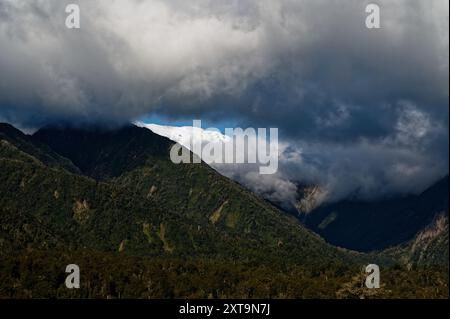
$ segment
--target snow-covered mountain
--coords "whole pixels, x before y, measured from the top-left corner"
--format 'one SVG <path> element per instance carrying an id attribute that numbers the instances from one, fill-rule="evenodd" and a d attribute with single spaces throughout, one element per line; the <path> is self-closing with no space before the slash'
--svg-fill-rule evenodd
<path id="1" fill-rule="evenodd" d="M 214 168 L 221 174 L 238 182 L 246 186 L 256 193 L 273 202 L 280 203 L 290 203 L 293 208 L 298 202 L 297 194 L 298 192 L 296 184 L 281 172 L 271 175 L 262 175 L 258 173 L 258 165 L 254 164 L 220 164 L 212 162 L 208 164 Z M 156 134 L 166 137 L 194 152 L 191 147 L 191 139 L 201 137 L 202 145 L 207 144 L 217 144 L 221 147 L 225 144 L 234 141 L 231 137 L 223 134 L 219 131 L 207 130 L 199 127 L 187 126 L 179 127 L 136 122 L 135 125 L 146 128 L 152 131 Z M 279 145 L 279 161 L 284 164 L 288 164 L 292 162 L 298 163 L 301 162 L 301 153 L 286 144 L 281 142 Z M 247 152 L 256 152 L 255 148 L 247 148 Z"/>
<path id="2" fill-rule="evenodd" d="M 225 135 L 220 132 L 211 130 L 207 130 L 202 128 L 190 126 L 185 126 L 181 127 L 160 125 L 154 124 L 148 124 L 141 122 L 134 123 L 138 126 L 147 128 L 154 132 L 154 133 L 168 138 L 191 150 L 191 144 L 190 142 L 194 136 L 201 137 L 202 143 L 226 143 L 230 141 L 230 137 Z"/>

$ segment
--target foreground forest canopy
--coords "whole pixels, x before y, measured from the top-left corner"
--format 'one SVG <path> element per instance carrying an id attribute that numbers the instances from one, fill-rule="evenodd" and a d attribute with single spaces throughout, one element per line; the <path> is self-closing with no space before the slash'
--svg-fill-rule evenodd
<path id="1" fill-rule="evenodd" d="M 228 261 L 196 259 L 195 260 L 134 257 L 122 254 L 102 253 L 95 251 L 75 251 L 69 252 L 54 250 L 28 250 L 12 256 L 2 256 L 0 267 L 0 298 L 172 298 L 336 298 L 448 298 L 448 276 L 440 269 L 429 268 L 409 270 L 405 267 L 397 266 L 382 268 L 381 285 L 380 289 L 369 289 L 364 286 L 366 274 L 362 269 L 338 263 L 332 263 L 316 268 L 295 265 L 289 262 L 276 264 L 260 263 L 233 263 Z M 61 265 L 66 265 L 75 260 L 81 268 L 81 289 L 67 289 L 63 282 L 67 275 Z"/>
<path id="2" fill-rule="evenodd" d="M 379 253 L 362 254 L 332 246 L 301 225 L 296 218 L 285 214 L 236 183 L 222 176 L 205 164 L 173 164 L 169 158 L 170 140 L 157 136 L 147 129 L 128 126 L 117 130 L 53 128 L 45 128 L 30 136 L 5 123 L 0 125 L 0 298 L 11 298 L 226 298 L 448 298 L 448 210 L 437 215 L 430 226 L 417 234 L 415 240 Z M 370 263 L 377 263 L 381 269 L 381 289 L 366 289 L 364 267 Z M 78 264 L 81 271 L 81 288 L 70 290 L 64 286 L 67 264 Z"/>

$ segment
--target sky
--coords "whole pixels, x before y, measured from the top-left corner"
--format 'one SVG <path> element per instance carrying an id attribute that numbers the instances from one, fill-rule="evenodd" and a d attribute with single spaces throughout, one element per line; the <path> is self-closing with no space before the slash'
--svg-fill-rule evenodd
<path id="1" fill-rule="evenodd" d="M 161 124 L 184 125 L 198 118 L 209 126 L 277 127 L 283 144 L 285 160 L 275 176 L 263 177 L 236 167 L 231 169 L 236 178 L 263 191 L 276 188 L 280 194 L 292 194 L 296 182 L 320 184 L 328 190 L 329 201 L 352 195 L 368 198 L 421 191 L 448 172 L 449 49 L 447 0 L 417 0 L 375 1 L 381 7 L 381 29 L 367 29 L 365 8 L 369 1 L 353 0 L 174 0 L 170 1 L 147 0 L 71 0 L 81 8 L 81 29 L 65 28 L 65 2 L 54 0 L 0 0 L 0 119 L 26 129 L 33 129 L 49 123 L 80 123 L 121 124 L 139 120 Z"/>

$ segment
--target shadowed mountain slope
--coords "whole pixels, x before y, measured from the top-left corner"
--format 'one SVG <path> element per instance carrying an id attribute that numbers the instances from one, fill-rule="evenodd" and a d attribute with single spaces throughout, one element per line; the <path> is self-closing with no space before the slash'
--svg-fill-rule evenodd
<path id="1" fill-rule="evenodd" d="M 403 262 L 410 246 L 382 254 L 361 254 L 331 246 L 299 224 L 297 219 L 283 213 L 236 183 L 222 176 L 205 164 L 172 164 L 168 155 L 172 142 L 145 129 L 129 126 L 116 130 L 48 128 L 39 131 L 33 136 L 26 135 L 9 125 L 0 125 L 0 298 L 92 298 L 279 298 L 448 297 L 448 271 L 421 268 L 405 270 L 401 264 L 391 267 L 395 261 Z M 364 275 L 360 269 L 369 262 L 383 265 L 383 288 L 374 292 L 360 287 Z M 64 286 L 65 266 L 74 262 L 83 270 L 81 289 L 69 290 Z M 429 253 L 426 239 L 413 252 Z M 431 238 L 428 233 L 422 237 Z"/>
<path id="2" fill-rule="evenodd" d="M 369 202 L 346 200 L 320 207 L 305 215 L 304 220 L 305 225 L 319 234 L 329 242 L 335 245 L 361 251 L 381 250 L 410 241 L 421 231 L 428 227 L 438 215 L 443 214 L 448 216 L 448 205 L 449 177 L 447 175 L 419 195 L 413 195 Z"/>
<path id="3" fill-rule="evenodd" d="M 146 129 L 132 126 L 114 130 L 46 128 L 24 139 L 32 141 L 33 145 L 46 145 L 51 158 L 67 158 L 81 173 L 75 174 L 61 167 L 49 166 L 13 142 L 1 142 L 1 177 L 4 182 L 0 187 L 2 211 L 11 222 L 10 228 L 19 227 L 26 220 L 32 232 L 41 232 L 34 228 L 44 227 L 54 238 L 62 239 L 71 246 L 143 256 L 171 256 L 217 258 L 239 261 L 259 260 L 310 265 L 332 262 L 352 262 L 359 258 L 358 254 L 343 251 L 326 244 L 321 238 L 302 227 L 294 218 L 286 216 L 239 185 L 222 176 L 205 164 L 172 164 L 168 155 L 172 142 L 156 135 Z M 14 244 L 23 239 L 23 245 L 47 246 L 48 239 L 23 235 L 12 239 Z M 19 131 L 3 131 L 4 140 L 11 140 Z"/>

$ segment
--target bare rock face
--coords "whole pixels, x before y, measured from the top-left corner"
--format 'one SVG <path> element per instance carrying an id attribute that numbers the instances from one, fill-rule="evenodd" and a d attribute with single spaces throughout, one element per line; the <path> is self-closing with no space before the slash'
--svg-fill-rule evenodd
<path id="1" fill-rule="evenodd" d="M 73 216 L 76 221 L 81 224 L 84 224 L 89 218 L 90 212 L 90 208 L 89 203 L 85 200 L 82 201 L 78 200 L 74 203 L 73 210 Z"/>
<path id="2" fill-rule="evenodd" d="M 300 188 L 298 192 L 299 192 L 299 199 L 295 206 L 300 214 L 307 214 L 316 208 L 321 205 L 326 195 L 326 191 L 320 187 L 316 185 L 311 185 L 313 186 L 308 186 Z"/>
<path id="3" fill-rule="evenodd" d="M 449 228 L 448 213 L 442 211 L 427 228 L 418 233 L 414 240 L 412 241 L 408 259 L 408 265 L 411 269 L 414 265 L 421 264 L 431 264 L 435 263 L 434 259 L 437 255 L 441 255 L 441 257 L 448 260 L 448 257 L 443 256 L 443 252 L 445 252 L 448 247 L 448 236 Z"/>

